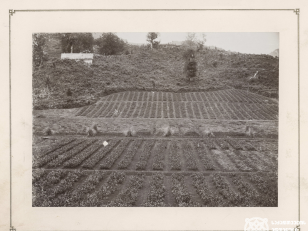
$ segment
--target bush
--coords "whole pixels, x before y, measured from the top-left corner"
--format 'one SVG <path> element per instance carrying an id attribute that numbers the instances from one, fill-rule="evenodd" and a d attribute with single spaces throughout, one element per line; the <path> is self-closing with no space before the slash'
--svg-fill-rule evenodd
<path id="1" fill-rule="evenodd" d="M 95 42 L 95 46 L 96 44 L 99 48 L 98 49 L 100 54 L 109 55 L 115 55 L 120 53 L 124 51 L 126 47 L 126 43 L 114 33 L 103 33 L 100 38 L 96 39 Z"/>
<path id="2" fill-rule="evenodd" d="M 195 77 L 196 75 L 197 69 L 197 65 L 196 61 L 189 61 L 191 62 L 187 62 L 186 66 L 185 70 L 186 68 L 187 76 L 190 77 Z"/>
<path id="3" fill-rule="evenodd" d="M 147 35 L 147 40 L 152 46 L 152 48 L 157 49 L 160 43 L 159 41 L 153 41 L 158 38 L 160 34 L 157 32 L 149 32 Z"/>
<path id="4" fill-rule="evenodd" d="M 183 56 L 184 59 L 187 60 L 191 57 L 194 57 L 195 55 L 195 51 L 192 49 L 188 49 L 184 51 Z"/>
<path id="5" fill-rule="evenodd" d="M 53 134 L 53 132 L 48 126 L 46 129 L 45 128 L 43 132 L 44 134 L 45 135 L 49 136 Z"/>
<path id="6" fill-rule="evenodd" d="M 69 87 L 66 93 L 67 96 L 72 96 L 72 92 L 70 88 Z"/>
<path id="7" fill-rule="evenodd" d="M 197 72 L 197 62 L 195 60 L 195 51 L 191 49 L 187 49 L 183 54 L 183 57 L 185 60 L 184 72 L 185 72 L 188 78 L 195 77 Z"/>

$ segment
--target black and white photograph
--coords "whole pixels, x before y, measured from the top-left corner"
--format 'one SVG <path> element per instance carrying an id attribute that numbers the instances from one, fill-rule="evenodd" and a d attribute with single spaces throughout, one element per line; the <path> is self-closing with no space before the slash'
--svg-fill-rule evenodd
<path id="1" fill-rule="evenodd" d="M 83 33 L 32 33 L 32 99 L 33 107 L 32 122 L 32 207 L 278 207 L 278 172 L 279 72 L 279 32 L 100 32 Z"/>

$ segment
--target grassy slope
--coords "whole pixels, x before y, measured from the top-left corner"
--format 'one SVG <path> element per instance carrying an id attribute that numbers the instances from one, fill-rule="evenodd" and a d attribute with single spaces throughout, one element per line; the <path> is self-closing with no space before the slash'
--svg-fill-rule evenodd
<path id="1" fill-rule="evenodd" d="M 96 55 L 92 66 L 87 66 L 82 63 L 69 60 L 59 60 L 55 61 L 55 68 L 51 63 L 47 63 L 39 69 L 33 72 L 34 109 L 55 108 L 69 108 L 81 106 L 95 102 L 98 98 L 111 93 L 129 89 L 144 90 L 187 91 L 210 90 L 232 88 L 246 88 L 249 86 L 255 91 L 266 88 L 278 89 L 278 59 L 256 55 L 230 54 L 232 55 L 220 55 L 221 51 L 215 50 L 207 50 L 197 53 L 196 58 L 198 65 L 198 76 L 195 81 L 191 82 L 187 81 L 183 72 L 184 61 L 182 58 L 182 51 L 175 49 L 170 49 L 166 50 L 140 50 L 134 54 L 119 56 L 112 56 L 108 57 Z M 255 71 L 259 71 L 260 79 L 253 83 L 249 83 L 248 78 L 254 75 Z M 46 79 L 48 75 L 50 79 L 50 88 L 46 91 L 48 95 L 42 95 L 42 89 L 46 88 Z M 73 97 L 67 97 L 65 93 L 69 87 L 73 91 Z M 216 60 L 217 66 L 212 66 Z"/>

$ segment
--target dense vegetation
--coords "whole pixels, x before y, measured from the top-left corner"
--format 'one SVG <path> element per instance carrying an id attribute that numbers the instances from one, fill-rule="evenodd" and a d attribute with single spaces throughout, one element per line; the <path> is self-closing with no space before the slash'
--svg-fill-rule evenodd
<path id="1" fill-rule="evenodd" d="M 218 89 L 238 88 L 239 89 L 248 89 L 257 93 L 264 94 L 264 89 L 278 90 L 278 59 L 267 55 L 251 55 L 236 53 L 232 53 L 221 50 L 211 49 L 204 49 L 197 52 L 195 58 L 198 65 L 198 70 L 197 75 L 192 82 L 187 81 L 186 75 L 184 69 L 185 60 L 183 57 L 184 50 L 180 47 L 162 47 L 159 49 L 148 49 L 145 47 L 134 47 L 125 55 L 117 55 L 105 56 L 97 54 L 94 57 L 93 63 L 90 67 L 82 62 L 68 60 L 52 59 L 41 64 L 40 68 L 34 69 L 33 74 L 33 83 L 34 109 L 55 108 L 68 108 L 86 105 L 97 101 L 100 97 L 111 93 L 128 90 L 174 91 L 172 92 L 189 91 L 206 91 Z M 258 79 L 250 79 L 258 70 Z M 70 88 L 70 95 L 66 94 Z M 279 97 L 276 93 L 273 97 Z"/>
<path id="2" fill-rule="evenodd" d="M 93 52 L 93 48 L 94 40 L 93 35 L 90 33 L 64 33 L 59 35 L 61 35 L 61 42 L 62 52 L 65 53 L 88 53 Z"/>
<path id="3" fill-rule="evenodd" d="M 98 52 L 103 55 L 115 55 L 123 52 L 125 49 L 127 45 L 125 41 L 120 38 L 114 33 L 103 33 L 100 37 L 96 39 L 94 43 L 98 46 Z"/>

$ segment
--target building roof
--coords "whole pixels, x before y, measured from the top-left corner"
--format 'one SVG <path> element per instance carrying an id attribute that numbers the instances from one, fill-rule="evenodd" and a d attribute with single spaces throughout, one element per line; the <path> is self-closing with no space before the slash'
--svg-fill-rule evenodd
<path id="1" fill-rule="evenodd" d="M 80 60 L 89 59 L 93 59 L 93 53 L 62 53 L 61 55 L 61 59 L 75 59 Z"/>

